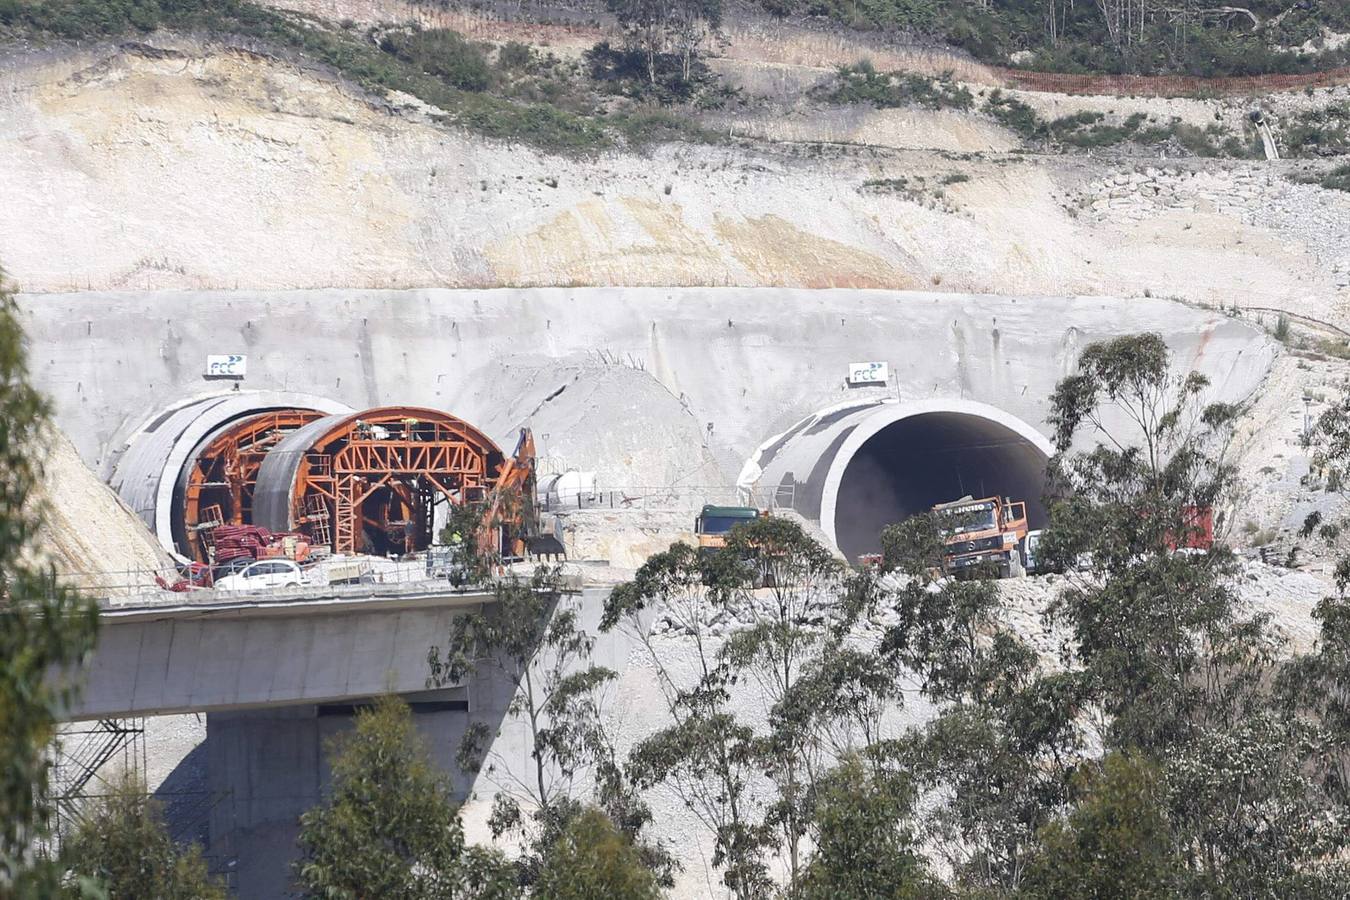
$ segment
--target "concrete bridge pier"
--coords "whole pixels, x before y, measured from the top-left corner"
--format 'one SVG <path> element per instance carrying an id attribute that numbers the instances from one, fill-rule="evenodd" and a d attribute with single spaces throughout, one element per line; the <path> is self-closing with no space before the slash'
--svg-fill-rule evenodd
<path id="1" fill-rule="evenodd" d="M 351 728 L 355 712 L 385 692 L 407 699 L 436 764 L 449 775 L 456 799 L 465 799 L 473 781 L 459 770 L 454 757 L 470 722 L 483 722 L 495 734 L 506 712 L 514 688 L 496 668 L 486 665 L 460 683 L 428 691 L 428 649 L 447 640 L 456 616 L 493 607 L 492 592 L 460 593 L 442 582 L 417 582 L 287 590 L 264 595 L 205 592 L 177 595 L 158 594 L 102 608 L 100 641 L 85 669 L 52 676 L 77 679 L 84 687 L 66 715 L 71 722 L 198 712 L 206 716 L 206 741 L 170 780 L 199 783 L 203 773 L 208 814 L 207 852 L 238 896 L 268 900 L 290 896 L 300 815 L 320 802 L 330 778 L 326 748 L 331 738 Z"/>
<path id="2" fill-rule="evenodd" d="M 293 895 L 293 866 L 298 857 L 299 816 L 322 801 L 331 779 L 328 752 L 333 739 L 352 729 L 355 711 L 372 700 L 363 697 L 336 703 L 299 705 L 207 714 L 205 743 L 207 792 L 211 800 L 207 849 L 215 868 L 224 872 L 236 897 L 281 898 Z M 402 695 L 412 707 L 416 729 L 429 746 L 434 763 L 449 776 L 457 801 L 467 798 L 473 779 L 458 768 L 454 756 L 471 721 L 500 720 L 510 699 L 486 672 L 468 687 Z"/>

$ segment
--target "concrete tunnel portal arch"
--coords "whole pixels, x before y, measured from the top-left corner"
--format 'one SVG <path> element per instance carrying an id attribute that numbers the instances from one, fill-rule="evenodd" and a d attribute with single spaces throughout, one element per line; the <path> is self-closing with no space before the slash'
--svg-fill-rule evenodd
<path id="1" fill-rule="evenodd" d="M 445 505 L 486 498 L 497 487 L 533 483 L 533 445 L 523 432 L 516 457 L 509 461 L 494 442 L 474 426 L 442 410 L 391 405 L 358 411 L 321 397 L 273 392 L 232 392 L 187 400 L 151 418 L 130 441 L 114 467 L 110 485 L 156 534 L 163 548 L 182 560 L 213 561 L 215 529 L 236 525 L 259 525 L 273 532 L 302 533 L 312 546 L 325 546 L 335 553 L 373 552 L 381 555 L 423 549 L 434 541 L 437 516 L 445 514 Z"/>
<path id="2" fill-rule="evenodd" d="M 770 493 L 778 505 L 790 505 L 808 519 L 817 519 L 824 534 L 849 560 L 880 550 L 880 533 L 885 526 L 962 496 L 1002 496 L 1026 501 L 1032 529 L 1045 525 L 1044 494 L 1046 464 L 1054 448 L 1046 436 L 1025 421 L 990 404 L 966 400 L 936 400 L 904 402 L 892 400 L 849 403 L 818 412 L 762 446 L 754 462 L 761 496 Z"/>

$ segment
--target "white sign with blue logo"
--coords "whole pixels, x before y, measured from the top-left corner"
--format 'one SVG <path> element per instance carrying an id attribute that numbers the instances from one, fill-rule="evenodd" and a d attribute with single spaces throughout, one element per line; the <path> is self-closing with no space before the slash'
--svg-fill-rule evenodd
<path id="1" fill-rule="evenodd" d="M 231 355 L 208 355 L 205 373 L 206 377 L 232 377 L 241 378 L 246 375 L 247 359 L 246 355 L 229 354 Z"/>
<path id="2" fill-rule="evenodd" d="M 848 383 L 852 385 L 883 384 L 888 383 L 888 364 L 883 361 L 849 363 Z"/>

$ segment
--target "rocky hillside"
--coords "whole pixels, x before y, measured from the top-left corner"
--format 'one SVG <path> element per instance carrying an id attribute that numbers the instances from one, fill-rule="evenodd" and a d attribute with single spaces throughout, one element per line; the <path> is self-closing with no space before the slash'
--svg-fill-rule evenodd
<path id="1" fill-rule="evenodd" d="M 1177 145 L 1115 144 L 1110 122 L 1223 123 L 1239 135 L 1246 99 L 1138 100 L 1019 93 L 1029 117 L 990 116 L 991 88 L 972 79 L 968 108 L 830 102 L 809 86 L 834 77 L 819 66 L 778 62 L 788 51 L 742 33 L 735 54 L 712 60 L 741 98 L 699 120 L 719 138 L 558 156 L 444 124 L 438 110 L 406 94 L 376 96 L 320 65 L 261 46 L 156 33 L 136 42 L 9 48 L 0 98 L 0 258 L 27 292 L 85 289 L 373 287 L 604 284 L 868 286 L 1015 293 L 1173 296 L 1200 303 L 1284 308 L 1338 323 L 1346 294 L 1350 194 L 1296 183 L 1308 164 L 1177 157 Z M 1118 203 L 1120 190 L 1164 165 L 1175 174 L 1262 187 L 1226 193 L 1221 201 Z M 812 46 L 816 63 L 829 45 L 788 35 L 784 42 Z M 1341 88 L 1296 101 L 1335 104 Z M 379 15 L 384 4 L 356 4 L 364 16 Z M 1071 118 L 1094 107 L 1104 119 Z M 745 59 L 757 45 L 766 60 Z"/>

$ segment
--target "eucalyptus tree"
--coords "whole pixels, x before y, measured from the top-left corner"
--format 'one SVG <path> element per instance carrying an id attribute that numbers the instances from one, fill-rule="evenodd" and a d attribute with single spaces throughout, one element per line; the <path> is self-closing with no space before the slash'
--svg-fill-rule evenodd
<path id="1" fill-rule="evenodd" d="M 1080 356 L 1078 373 L 1061 381 L 1051 399 L 1051 416 L 1058 452 L 1051 465 L 1050 521 L 1044 542 L 1047 554 L 1071 571 L 1077 559 L 1090 558 L 1092 578 L 1077 578 L 1056 611 L 1074 635 L 1073 654 L 1109 722 L 1111 743 L 1121 747 L 1162 748 L 1208 723 L 1231 718 L 1252 701 L 1252 673 L 1270 663 L 1263 618 L 1242 620 L 1236 606 L 1234 556 L 1218 541 L 1201 553 L 1182 552 L 1236 496 L 1236 474 L 1225 453 L 1240 410 L 1229 404 L 1204 402 L 1208 381 L 1197 373 L 1176 373 L 1166 344 L 1157 334 L 1141 334 L 1088 346 Z M 1093 449 L 1073 453 L 1074 438 L 1084 433 L 1097 439 Z"/>
<path id="2" fill-rule="evenodd" d="M 383 697 L 370 709 L 358 712 L 352 732 L 334 738 L 329 747 L 333 783 L 324 802 L 302 815 L 299 842 L 302 854 L 295 868 L 303 897 L 356 899 L 366 897 L 448 900 L 506 900 L 519 895 L 513 869 L 495 852 L 467 845 L 447 780 L 431 760 L 425 743 L 416 733 L 409 707 L 397 697 Z"/>
<path id="3" fill-rule="evenodd" d="M 607 598 L 601 630 L 621 629 L 646 650 L 671 723 L 640 741 L 630 753 L 627 766 L 635 785 L 644 790 L 664 783 L 714 837 L 713 865 L 723 867 L 725 884 L 742 900 L 764 895 L 771 885 L 765 860 L 766 833 L 758 824 L 751 789 L 756 770 L 755 732 L 734 713 L 730 689 L 735 675 L 720 654 L 721 639 L 712 618 L 726 615 L 729 590 L 711 594 L 704 585 L 711 577 L 708 561 L 696 548 L 681 542 L 648 558 L 631 581 L 617 586 Z M 672 668 L 650 625 L 656 617 L 693 644 L 695 669 L 689 676 Z"/>
<path id="4" fill-rule="evenodd" d="M 856 756 L 847 757 L 815 785 L 812 800 L 812 842 L 815 849 L 790 896 L 797 900 L 832 900 L 843 897 L 894 900 L 938 900 L 952 894 L 929 870 L 928 862 L 920 850 L 914 815 L 917 792 L 905 773 Z"/>
<path id="5" fill-rule="evenodd" d="M 112 900 L 130 900 L 152 897 L 162 900 L 225 900 L 225 886 L 210 875 L 199 846 L 180 846 L 172 838 L 165 823 L 161 804 L 149 794 L 146 783 L 128 774 L 111 782 L 108 793 L 88 801 L 74 830 L 63 838 L 64 855 L 69 861 L 65 896 L 83 897 L 87 885 L 97 885 Z"/>
<path id="6" fill-rule="evenodd" d="M 578 611 L 563 587 L 559 572 L 541 567 L 529 580 L 507 579 L 493 585 L 493 603 L 455 618 L 444 644 L 430 648 L 428 687 L 457 683 L 474 673 L 501 681 L 510 695 L 506 716 L 524 726 L 530 752 L 529 771 L 521 772 L 489 751 L 494 735 L 486 723 L 475 721 L 467 731 L 458 752 L 458 762 L 465 771 L 478 772 L 486 762 L 489 776 L 498 784 L 489 825 L 496 837 L 515 831 L 524 837 L 529 850 L 519 861 L 523 883 L 532 883 L 545 855 L 582 808 L 583 784 L 596 762 L 613 757 L 600 709 L 602 691 L 616 676 L 611 669 L 590 664 L 595 639 L 580 627 Z"/>
<path id="7" fill-rule="evenodd" d="M 29 381 L 25 348 L 14 296 L 0 270 L 0 892 L 17 897 L 46 897 L 56 895 L 62 875 L 62 860 L 47 851 L 53 837 L 54 804 L 50 791 L 50 747 L 61 711 L 71 696 L 73 686 L 48 679 L 54 668 L 75 669 L 93 648 L 97 629 L 97 606 L 59 583 L 50 569 L 40 563 L 36 543 L 43 512 L 39 492 L 45 429 L 49 427 L 47 404 Z"/>
<path id="8" fill-rule="evenodd" d="M 640 852 L 600 809 L 589 807 L 573 817 L 564 831 L 545 856 L 532 896 L 557 900 L 655 900 L 660 894 L 658 879 L 646 864 Z"/>
<path id="9" fill-rule="evenodd" d="M 612 591 L 601 627 L 622 629 L 647 650 L 671 723 L 637 744 L 627 765 L 638 787 L 668 786 L 715 837 L 714 864 L 722 868 L 725 882 L 739 898 L 771 893 L 770 862 L 780 858 L 789 891 L 801 880 L 819 827 L 816 787 L 840 759 L 881 742 L 883 712 L 901 702 L 900 681 L 892 659 L 880 656 L 858 628 L 876 612 L 881 592 L 871 574 L 853 572 L 788 518 L 767 516 L 735 527 L 723 548 L 708 554 L 680 542 L 650 558 L 633 580 Z M 663 642 L 684 641 L 692 650 L 694 670 L 675 665 Z"/>
<path id="10" fill-rule="evenodd" d="M 1038 833 L 1067 802 L 1069 777 L 1084 748 L 1080 719 L 1084 698 L 1077 682 L 1065 673 L 1044 672 L 1038 653 L 1008 624 L 1006 602 L 994 581 L 944 579 L 940 570 L 941 523 L 932 515 L 920 515 L 887 528 L 882 535 L 884 569 L 898 575 L 899 584 L 887 596 L 897 615 L 881 641 L 880 652 L 917 681 L 919 692 L 936 707 L 936 716 L 889 747 L 894 762 L 927 797 L 924 826 L 932 849 L 945 859 L 960 890 L 1001 894 L 1016 891 L 1039 845 Z"/>
<path id="11" fill-rule="evenodd" d="M 1091 345 L 1081 354 L 1078 373 L 1061 381 L 1050 402 L 1058 452 L 1053 462 L 1047 552 L 1070 569 L 1076 560 L 1090 560 L 1090 572 L 1074 576 L 1053 612 L 1071 633 L 1062 662 L 1101 715 L 1101 738 L 1107 750 L 1126 753 L 1158 768 L 1164 814 L 1186 894 L 1246 896 L 1325 895 L 1344 873 L 1337 862 L 1347 842 L 1346 810 L 1325 779 L 1330 717 L 1298 716 L 1294 685 L 1320 669 L 1314 662 L 1292 677 L 1281 659 L 1287 652 L 1264 613 L 1248 614 L 1236 593 L 1239 565 L 1221 540 L 1223 508 L 1231 503 L 1238 485 L 1227 447 L 1241 410 L 1231 404 L 1207 402 L 1207 379 L 1177 370 L 1164 340 L 1156 334 L 1142 334 Z M 1270 687 L 1282 679 L 1292 704 L 1280 705 Z M 1094 448 L 1076 452 L 1072 448 L 1079 435 L 1096 437 Z M 1213 522 L 1218 540 L 1201 540 Z"/>

